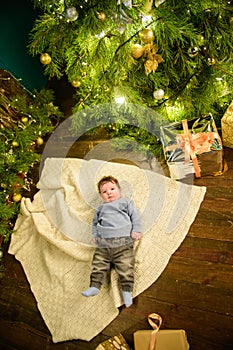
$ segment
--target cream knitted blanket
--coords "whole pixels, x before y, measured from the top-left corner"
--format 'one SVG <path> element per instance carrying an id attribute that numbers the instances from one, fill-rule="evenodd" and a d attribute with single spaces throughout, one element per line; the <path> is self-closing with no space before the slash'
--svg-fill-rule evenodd
<path id="1" fill-rule="evenodd" d="M 41 314 L 51 333 L 54 342 L 76 339 L 90 340 L 105 328 L 119 313 L 118 308 L 123 302 L 119 289 L 117 276 L 114 270 L 110 272 L 99 295 L 87 298 L 80 293 L 89 286 L 89 278 L 91 270 L 91 262 L 94 249 L 91 242 L 91 226 L 94 210 L 100 202 L 96 187 L 96 183 L 102 176 L 111 174 L 119 179 L 122 189 L 123 195 L 132 198 L 141 213 L 143 225 L 143 237 L 139 243 L 135 244 L 136 263 L 135 270 L 135 287 L 133 293 L 133 297 L 137 296 L 155 282 L 165 268 L 171 256 L 179 246 L 187 234 L 190 226 L 194 220 L 205 194 L 206 188 L 182 184 L 157 173 L 134 166 L 95 160 L 48 158 L 45 163 L 41 178 L 38 184 L 39 190 L 32 201 L 24 197 L 21 204 L 21 213 L 18 217 L 15 228 L 16 232 L 12 235 L 9 253 L 14 255 L 21 262 L 36 300 Z"/>

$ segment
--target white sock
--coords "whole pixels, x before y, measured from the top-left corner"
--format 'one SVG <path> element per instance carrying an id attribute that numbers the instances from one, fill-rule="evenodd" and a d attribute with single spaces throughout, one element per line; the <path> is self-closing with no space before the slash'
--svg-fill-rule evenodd
<path id="1" fill-rule="evenodd" d="M 123 292 L 123 297 L 125 306 L 127 307 L 131 306 L 133 302 L 132 297 L 130 292 L 124 291 Z"/>
<path id="2" fill-rule="evenodd" d="M 91 287 L 81 293 L 82 295 L 87 297 L 96 295 L 98 294 L 100 290 L 98 288 L 94 287 Z"/>

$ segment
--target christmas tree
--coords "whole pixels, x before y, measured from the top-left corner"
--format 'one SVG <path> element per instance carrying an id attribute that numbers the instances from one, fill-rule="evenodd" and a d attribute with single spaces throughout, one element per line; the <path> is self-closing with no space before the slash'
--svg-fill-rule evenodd
<path id="1" fill-rule="evenodd" d="M 1 88 L 0 91 L 0 175 L 1 179 L 0 186 L 0 245 L 3 240 L 8 240 L 14 227 L 15 220 L 19 213 L 22 196 L 27 197 L 31 197 L 36 188 L 35 187 L 38 177 L 36 168 L 40 161 L 44 142 L 44 138 L 48 136 L 54 129 L 63 115 L 54 104 L 54 96 L 52 90 L 43 90 L 39 92 L 29 93 L 12 75 L 5 71 L 1 70 L 0 75 Z"/>
<path id="2" fill-rule="evenodd" d="M 29 50 L 32 55 L 38 55 L 45 68 L 45 74 L 59 79 L 63 76 L 67 76 L 68 80 L 76 89 L 76 103 L 72 111 L 76 112 L 94 105 L 122 102 L 148 107 L 156 112 L 155 117 L 170 121 L 192 118 L 211 113 L 218 122 L 232 99 L 233 71 L 232 65 L 233 51 L 232 29 L 233 25 L 233 1 L 226 0 L 86 0 L 34 0 L 35 7 L 39 7 L 42 12 L 36 21 L 30 35 Z M 126 128 L 123 120 L 113 129 L 116 135 L 124 131 L 133 133 L 132 127 Z M 78 114 L 75 123 L 77 129 L 89 120 L 84 114 Z M 148 120 L 134 109 L 134 118 L 139 120 L 138 125 L 143 127 L 143 123 L 148 124 Z M 97 119 L 103 117 L 95 115 Z M 135 130 L 135 136 L 139 132 Z"/>

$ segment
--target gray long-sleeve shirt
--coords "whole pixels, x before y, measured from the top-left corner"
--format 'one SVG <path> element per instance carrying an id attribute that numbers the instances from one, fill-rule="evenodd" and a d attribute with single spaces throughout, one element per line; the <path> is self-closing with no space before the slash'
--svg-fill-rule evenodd
<path id="1" fill-rule="evenodd" d="M 103 202 L 96 210 L 93 220 L 92 231 L 93 237 L 109 238 L 116 237 L 126 237 L 131 235 L 131 232 L 141 232 L 141 220 L 140 215 L 138 210 L 135 206 L 133 201 L 129 199 L 125 198 L 121 198 L 112 202 Z"/>

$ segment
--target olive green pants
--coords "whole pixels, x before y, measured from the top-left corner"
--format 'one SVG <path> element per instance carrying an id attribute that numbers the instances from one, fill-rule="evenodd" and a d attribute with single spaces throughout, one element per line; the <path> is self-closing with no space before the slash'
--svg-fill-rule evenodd
<path id="1" fill-rule="evenodd" d="M 116 244 L 116 240 L 122 242 L 122 238 L 117 239 L 113 239 L 104 240 L 104 247 L 97 247 L 95 251 L 92 264 L 93 266 L 91 276 L 90 278 L 91 282 L 91 286 L 100 289 L 108 272 L 111 268 L 112 265 L 119 276 L 119 280 L 122 291 L 132 292 L 134 283 L 134 263 L 135 261 L 134 256 L 133 241 L 131 238 L 126 240 L 126 244 Z M 105 245 L 107 240 L 110 244 Z M 113 246 L 113 240 L 116 245 L 117 246 Z"/>

